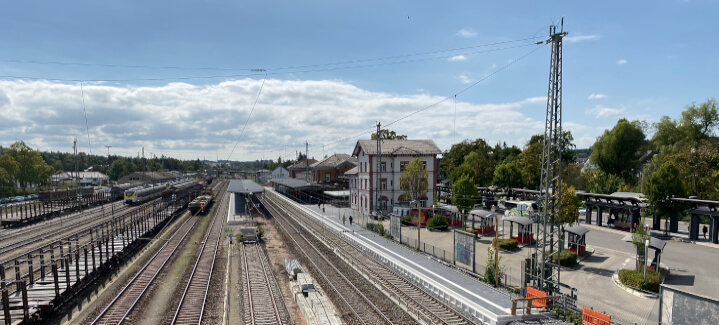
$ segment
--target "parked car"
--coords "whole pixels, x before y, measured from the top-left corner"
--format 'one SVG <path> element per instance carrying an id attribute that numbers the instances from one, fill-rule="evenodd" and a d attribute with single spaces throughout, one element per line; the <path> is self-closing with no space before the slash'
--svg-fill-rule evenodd
<path id="1" fill-rule="evenodd" d="M 578 211 L 579 213 L 579 215 L 586 215 L 586 208 L 582 207 L 580 207 Z"/>
<path id="2" fill-rule="evenodd" d="M 25 201 L 25 198 L 22 196 L 17 196 L 15 197 L 14 198 L 14 202 L 21 202 Z"/>
<path id="3" fill-rule="evenodd" d="M 32 194 L 31 197 L 33 199 L 38 199 L 38 194 Z"/>
<path id="4" fill-rule="evenodd" d="M 6 204 L 11 202 L 10 199 L 11 198 L 0 198 L 0 204 Z"/>

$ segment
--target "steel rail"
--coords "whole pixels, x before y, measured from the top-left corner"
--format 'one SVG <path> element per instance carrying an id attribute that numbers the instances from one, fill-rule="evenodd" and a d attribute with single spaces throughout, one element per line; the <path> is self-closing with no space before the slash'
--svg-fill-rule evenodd
<path id="1" fill-rule="evenodd" d="M 222 226 L 224 225 L 224 213 L 227 209 L 225 207 L 227 199 L 226 193 L 223 193 L 220 203 L 220 207 L 215 209 L 213 217 L 212 225 L 208 230 L 203 242 L 204 243 L 191 273 L 190 278 L 184 290 L 176 311 L 171 324 L 200 324 L 204 315 L 205 305 L 209 291 L 210 284 L 218 249 L 220 243 Z M 188 309 L 185 305 L 187 295 L 193 285 L 197 286 L 201 285 L 204 279 L 204 292 L 202 292 L 202 302 L 199 306 L 201 308 L 197 317 L 197 322 L 186 319 L 196 315 L 181 315 L 182 312 Z M 210 265 L 210 269 L 208 273 L 201 272 L 197 273 L 198 267 L 205 267 L 208 265 L 204 263 L 209 258 L 206 254 L 207 242 L 211 234 L 216 233 L 215 247 L 212 253 Z M 215 228 L 219 215 L 220 226 Z M 206 276 L 206 280 L 202 277 Z M 198 290 L 196 288 L 193 293 Z"/>
<path id="2" fill-rule="evenodd" d="M 152 283 L 153 283 L 170 258 L 179 247 L 181 242 L 185 239 L 199 219 L 198 215 L 199 212 L 192 216 L 187 220 L 172 235 L 129 282 L 102 311 L 91 324 L 122 324 Z M 133 299 L 130 305 L 120 310 L 109 313 L 113 307 L 122 308 L 118 304 L 124 302 L 125 298 Z M 136 282 L 145 275 L 145 271 L 155 269 L 148 279 L 143 279 L 143 283 Z M 116 313 L 125 311 L 117 321 L 110 319 L 104 319 L 106 315 L 109 318 L 117 318 Z M 161 253 L 165 255 L 163 260 L 157 260 Z M 172 249 L 168 249 L 168 245 L 172 242 L 174 244 Z M 155 261 L 159 261 L 160 265 L 152 265 Z M 139 291 L 134 288 L 136 283 L 139 287 Z M 182 236 L 178 239 L 177 236 L 182 232 Z M 122 301 L 118 300 L 122 297 Z M 153 266 L 152 269 L 148 267 Z"/>
<path id="3" fill-rule="evenodd" d="M 289 215 L 289 212 L 279 206 L 279 204 L 272 199 L 268 200 L 278 207 L 276 208 L 269 205 L 265 206 L 273 210 L 281 217 L 277 219 L 283 219 L 290 227 L 294 228 L 295 232 L 306 241 L 309 246 L 345 281 L 374 311 L 377 315 L 390 325 L 394 323 L 365 295 L 332 263 L 311 243 L 307 237 L 300 233 L 297 227 L 290 225 L 288 221 L 284 218 Z M 346 299 L 340 290 L 336 287 L 325 273 L 319 267 L 306 251 L 304 250 L 293 236 L 289 236 L 290 232 L 282 223 L 278 223 L 288 236 L 295 244 L 298 248 L 308 259 L 318 272 L 333 289 L 352 312 L 359 321 L 363 324 L 368 324 L 359 314 L 355 309 Z M 282 210 L 285 215 L 278 213 L 277 209 L 278 208 Z"/>

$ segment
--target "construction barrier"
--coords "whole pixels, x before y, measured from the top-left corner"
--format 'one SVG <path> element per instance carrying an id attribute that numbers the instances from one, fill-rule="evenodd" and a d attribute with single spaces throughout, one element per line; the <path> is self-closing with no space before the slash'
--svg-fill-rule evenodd
<path id="1" fill-rule="evenodd" d="M 582 315 L 582 325 L 611 325 L 611 316 L 594 310 L 583 306 Z"/>
<path id="2" fill-rule="evenodd" d="M 545 292 L 532 287 L 527 287 L 526 297 L 524 298 L 538 298 L 547 297 L 547 293 Z M 534 300 L 532 304 L 536 307 L 546 307 L 547 305 L 547 300 L 545 299 L 541 299 L 537 300 Z"/>

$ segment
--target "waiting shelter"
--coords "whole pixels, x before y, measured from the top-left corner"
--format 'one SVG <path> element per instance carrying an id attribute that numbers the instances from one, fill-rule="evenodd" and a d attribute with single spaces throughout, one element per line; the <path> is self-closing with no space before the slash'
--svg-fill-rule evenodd
<path id="1" fill-rule="evenodd" d="M 516 216 L 512 217 L 506 217 L 502 219 L 503 227 L 505 222 L 510 222 L 509 234 L 509 238 L 514 239 L 523 244 L 526 243 L 530 243 L 534 241 L 534 233 L 532 227 L 533 222 L 530 218 L 526 217 L 521 217 Z M 513 236 L 514 230 L 514 224 L 517 224 L 517 236 Z"/>
<path id="2" fill-rule="evenodd" d="M 683 198 L 673 198 L 673 200 L 689 203 L 690 207 L 686 212 L 690 214 L 690 218 L 689 236 L 690 240 L 699 240 L 700 222 L 700 216 L 707 216 L 711 218 L 708 236 L 709 234 L 708 240 L 712 243 L 719 244 L 719 201 L 715 201 Z"/>
<path id="3" fill-rule="evenodd" d="M 462 215 L 457 207 L 452 205 L 439 205 L 439 213 L 444 216 L 450 226 L 463 226 L 463 219 Z"/>
<path id="4" fill-rule="evenodd" d="M 657 267 L 660 265 L 661 255 L 665 246 L 666 246 L 666 242 L 660 239 L 654 237 L 650 237 L 650 243 L 649 248 L 654 250 L 654 257 L 651 264 L 649 268 L 653 271 L 657 271 L 658 269 Z M 625 236 L 622 240 L 626 242 L 632 243 L 632 235 L 630 234 Z"/>
<path id="5" fill-rule="evenodd" d="M 587 209 L 586 214 L 586 224 L 592 224 L 592 219 L 593 211 L 596 211 L 596 223 L 599 227 L 603 225 L 603 213 L 608 212 L 607 226 L 622 230 L 629 231 L 639 222 L 641 215 L 641 211 L 647 207 L 648 205 L 643 198 L 643 194 L 639 193 L 617 192 L 610 195 L 593 193 L 577 192 L 577 196 L 584 199 L 584 203 Z M 655 223 L 659 219 L 655 217 Z"/>
<path id="6" fill-rule="evenodd" d="M 565 229 L 567 236 L 566 240 L 568 249 L 573 252 L 574 252 L 579 256 L 585 253 L 586 249 L 586 235 L 589 231 L 589 229 L 580 225 L 576 224 Z"/>
<path id="7" fill-rule="evenodd" d="M 469 212 L 474 221 L 474 229 L 480 234 L 484 234 L 491 233 L 495 231 L 496 215 L 488 211 L 481 209 L 475 209 Z"/>
<path id="8" fill-rule="evenodd" d="M 325 203 L 323 199 L 324 195 L 323 194 L 324 188 L 319 185 L 309 183 L 305 180 L 292 178 L 284 178 L 280 179 L 275 179 L 271 180 L 271 184 L 276 191 L 285 195 L 299 202 L 306 204 L 314 204 Z"/>

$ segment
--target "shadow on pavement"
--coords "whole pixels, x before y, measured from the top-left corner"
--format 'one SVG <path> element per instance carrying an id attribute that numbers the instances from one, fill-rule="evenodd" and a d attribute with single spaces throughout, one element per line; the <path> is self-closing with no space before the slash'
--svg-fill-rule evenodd
<path id="1" fill-rule="evenodd" d="M 614 274 L 614 271 L 600 268 L 592 267 L 582 266 L 577 269 L 578 270 L 579 270 L 590 273 L 596 274 L 601 276 L 610 277 Z"/>
<path id="2" fill-rule="evenodd" d="M 581 264 L 594 263 L 601 263 L 605 261 L 610 257 L 608 256 L 599 256 L 596 254 L 592 254 L 592 255 L 582 260 Z"/>
<path id="3" fill-rule="evenodd" d="M 665 283 L 670 285 L 679 286 L 694 286 L 695 276 L 693 275 L 684 275 L 672 274 L 666 279 Z"/>

